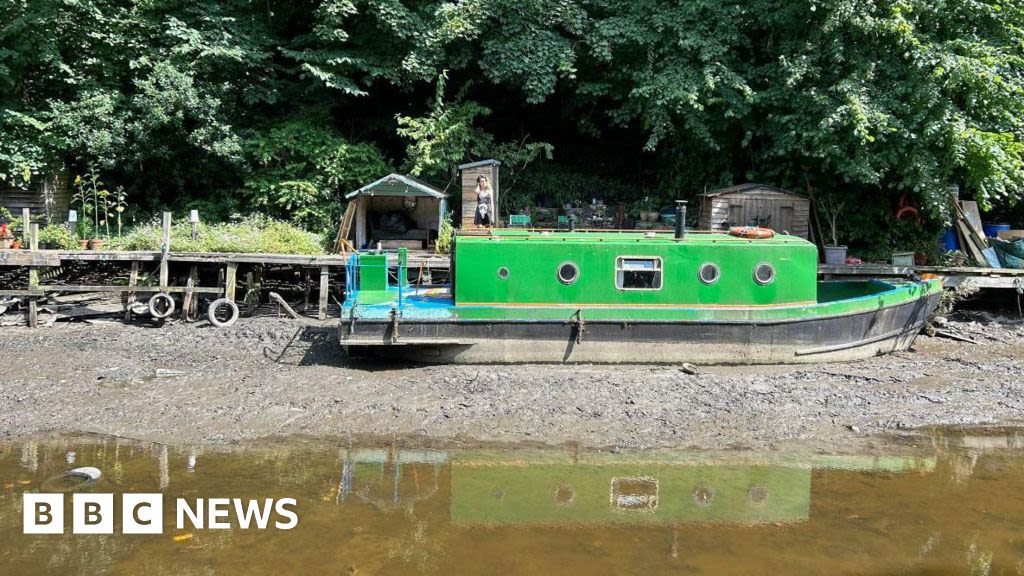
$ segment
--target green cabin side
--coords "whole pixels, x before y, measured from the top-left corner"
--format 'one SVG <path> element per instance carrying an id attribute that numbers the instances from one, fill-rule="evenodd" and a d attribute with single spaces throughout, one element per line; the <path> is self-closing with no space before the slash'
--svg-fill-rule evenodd
<path id="1" fill-rule="evenodd" d="M 487 235 L 458 235 L 454 247 L 454 302 L 456 306 L 495 305 L 680 306 L 783 306 L 815 303 L 817 299 L 817 249 L 813 244 L 795 236 L 778 235 L 769 239 L 745 239 L 723 234 L 690 233 L 680 240 L 669 234 L 588 232 L 549 233 L 526 231 L 495 231 Z M 754 276 L 760 266 L 760 279 Z"/>
<path id="2" fill-rule="evenodd" d="M 810 468 L 771 466 L 693 466 L 668 464 L 656 465 L 531 464 L 527 466 L 476 466 L 453 462 L 451 476 L 451 519 L 458 524 L 500 524 L 523 525 L 563 524 L 569 522 L 592 524 L 623 523 L 633 524 L 802 522 L 809 518 L 812 472 Z M 494 498 L 497 491 L 503 497 Z"/>

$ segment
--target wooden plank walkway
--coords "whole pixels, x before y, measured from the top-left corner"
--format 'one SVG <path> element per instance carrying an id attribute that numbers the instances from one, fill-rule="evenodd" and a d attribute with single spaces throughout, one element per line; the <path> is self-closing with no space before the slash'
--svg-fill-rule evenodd
<path id="1" fill-rule="evenodd" d="M 317 318 L 325 320 L 330 297 L 329 284 L 332 276 L 343 283 L 348 257 L 340 255 L 255 254 L 176 252 L 171 250 L 171 212 L 162 213 L 162 251 L 38 250 L 38 225 L 33 224 L 27 234 L 30 250 L 0 250 L 0 267 L 27 267 L 27 287 L 18 289 L 0 288 L 0 296 L 19 296 L 28 299 L 28 326 L 36 326 L 37 299 L 53 293 L 89 293 L 94 292 L 125 295 L 124 306 L 125 320 L 131 320 L 131 304 L 137 301 L 137 294 L 183 293 L 181 312 L 183 319 L 190 321 L 195 318 L 197 294 L 213 294 L 235 302 L 238 277 L 238 265 L 245 264 L 254 268 L 246 274 L 244 302 L 251 309 L 259 303 L 264 268 L 268 266 L 288 266 L 303 268 L 304 288 L 308 309 L 310 271 L 315 269 L 319 272 Z M 44 284 L 40 282 L 40 269 L 57 268 L 73 263 L 100 262 L 129 264 L 131 269 L 128 285 L 80 285 Z M 429 251 L 413 250 L 408 253 L 407 267 L 428 275 L 433 271 L 447 271 L 450 266 L 450 258 Z M 159 264 L 159 286 L 143 286 L 138 284 L 141 263 Z M 218 286 L 197 286 L 200 266 L 220 268 Z M 172 263 L 189 265 L 186 286 L 171 286 L 170 267 Z M 397 254 L 388 254 L 388 263 L 394 267 L 398 264 Z"/>
<path id="2" fill-rule="evenodd" d="M 316 318 L 326 320 L 330 297 L 329 285 L 332 278 L 343 285 L 347 258 L 335 255 L 313 256 L 278 254 L 238 254 L 170 252 L 165 255 L 157 251 L 133 252 L 98 251 L 0 250 L 0 267 L 23 267 L 29 270 L 29 283 L 27 287 L 10 289 L 0 287 L 0 296 L 13 296 L 27 298 L 30 311 L 34 311 L 37 300 L 53 293 L 106 293 L 112 296 L 127 294 L 124 307 L 126 321 L 131 319 L 131 305 L 141 297 L 146 301 L 152 295 L 158 293 L 179 294 L 184 296 L 183 304 L 194 304 L 192 293 L 220 296 L 235 302 L 238 265 L 255 265 L 257 272 L 266 266 L 291 266 L 308 270 L 303 277 L 309 279 L 309 270 L 315 270 L 319 279 L 316 303 Z M 72 263 L 97 263 L 102 262 L 131 264 L 130 282 L 124 285 L 86 285 L 46 284 L 39 282 L 39 269 L 62 267 Z M 421 272 L 448 271 L 450 263 L 449 257 L 423 252 L 409 256 L 407 267 Z M 197 266 L 222 268 L 220 286 L 197 286 L 195 280 Z M 160 264 L 160 281 L 158 286 L 143 286 L 137 284 L 141 263 Z M 186 286 L 170 285 L 169 267 L 173 262 L 190 266 L 189 281 Z M 254 284 L 250 273 L 243 289 L 247 300 L 258 297 L 258 284 Z M 389 254 L 389 265 L 398 266 L 397 254 Z M 29 326 L 35 326 L 35 315 L 30 313 Z M 192 307 L 184 305 L 182 314 L 188 313 Z"/>
<path id="3" fill-rule="evenodd" d="M 203 264 L 244 264 L 305 266 L 318 268 L 323 266 L 342 267 L 346 265 L 346 257 L 338 255 L 298 255 L 284 254 L 168 252 L 165 257 L 160 251 L 77 251 L 43 250 L 35 252 L 24 250 L 0 250 L 0 266 L 10 266 L 57 267 L 72 262 L 157 262 L 164 261 Z M 450 258 L 426 252 L 409 251 L 408 268 L 424 266 L 433 269 L 448 269 Z M 389 263 L 397 264 L 397 255 L 389 253 Z"/>
<path id="4" fill-rule="evenodd" d="M 861 264 L 859 265 L 819 265 L 819 274 L 826 279 L 856 279 L 898 277 L 907 277 L 914 275 L 933 274 L 940 277 L 947 288 L 955 288 L 967 281 L 980 288 L 996 288 L 1015 289 L 1024 279 L 1024 269 L 1003 269 L 971 267 L 916 266 L 910 267 L 881 264 Z"/>

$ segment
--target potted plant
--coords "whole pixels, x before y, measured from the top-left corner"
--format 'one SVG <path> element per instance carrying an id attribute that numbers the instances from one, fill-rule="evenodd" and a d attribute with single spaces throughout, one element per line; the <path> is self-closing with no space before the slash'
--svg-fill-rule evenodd
<path id="1" fill-rule="evenodd" d="M 76 241 L 69 230 L 64 226 L 56 224 L 51 224 L 39 230 L 39 240 L 41 248 L 46 249 L 72 249 L 78 245 Z"/>
<path id="2" fill-rule="evenodd" d="M 109 235 L 109 226 L 108 199 L 110 195 L 109 191 L 101 188 L 103 182 L 99 179 L 99 175 L 93 166 L 89 166 L 85 177 L 77 176 L 74 182 L 76 189 L 73 200 L 80 203 L 82 208 L 82 214 L 79 220 L 79 243 L 81 248 L 87 248 L 91 250 L 98 250 L 103 247 L 104 241 L 98 237 L 102 225 L 106 227 Z M 86 220 L 85 216 L 90 213 L 92 217 L 92 238 L 87 240 L 80 240 L 86 237 Z M 103 209 L 101 214 L 101 200 Z"/>
<path id="3" fill-rule="evenodd" d="M 646 222 L 657 222 L 659 214 L 657 210 L 657 204 L 656 200 L 646 195 L 645 197 L 633 203 L 632 208 L 632 212 L 636 215 L 639 220 Z"/>
<path id="4" fill-rule="evenodd" d="M 848 247 L 839 243 L 838 223 L 845 204 L 845 200 L 840 200 L 833 195 L 819 196 L 816 201 L 816 205 L 823 216 L 830 233 L 831 244 L 827 244 L 824 248 L 825 256 L 825 263 L 831 265 L 844 265 L 846 261 Z"/>

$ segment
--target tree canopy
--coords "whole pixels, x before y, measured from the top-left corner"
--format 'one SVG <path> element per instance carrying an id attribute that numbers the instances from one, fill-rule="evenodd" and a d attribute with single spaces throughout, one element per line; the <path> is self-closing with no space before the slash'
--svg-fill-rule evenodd
<path id="1" fill-rule="evenodd" d="M 954 184 L 986 206 L 1010 206 L 1024 194 L 1024 2 L 990 0 L 413 0 L 9 0 L 0 7 L 0 186 L 28 186 L 42 174 L 94 164 L 127 189 L 134 202 L 153 207 L 205 203 L 224 212 L 255 210 L 299 219 L 312 227 L 326 226 L 343 193 L 391 169 L 404 169 L 444 184 L 456 162 L 495 156 L 523 169 L 515 185 L 521 194 L 546 194 L 566 178 L 595 179 L 624 200 L 654 194 L 669 200 L 731 183 L 761 181 L 816 195 L 851 196 L 863 207 L 889 205 L 901 194 L 942 217 L 945 189 Z"/>

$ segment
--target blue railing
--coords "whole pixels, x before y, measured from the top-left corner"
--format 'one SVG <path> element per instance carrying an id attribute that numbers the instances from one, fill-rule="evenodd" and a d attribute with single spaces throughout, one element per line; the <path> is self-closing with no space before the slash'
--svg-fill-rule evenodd
<path id="1" fill-rule="evenodd" d="M 353 253 L 348 257 L 346 264 L 346 275 L 345 296 L 346 300 L 355 294 L 357 289 L 357 282 L 356 278 L 358 270 L 358 253 Z"/>

